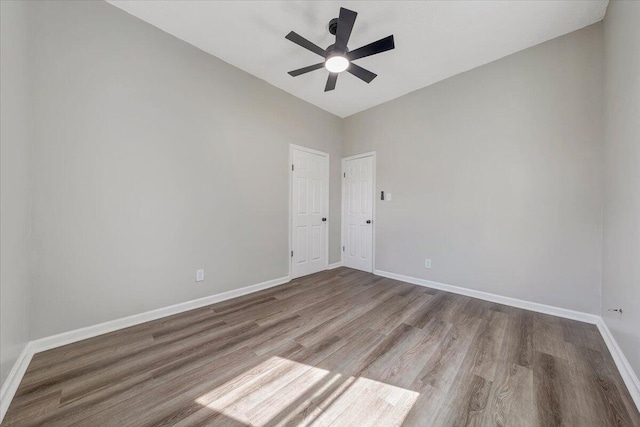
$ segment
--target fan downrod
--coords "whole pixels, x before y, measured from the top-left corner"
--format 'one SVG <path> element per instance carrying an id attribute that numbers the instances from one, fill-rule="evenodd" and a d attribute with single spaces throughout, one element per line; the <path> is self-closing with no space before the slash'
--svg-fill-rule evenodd
<path id="1" fill-rule="evenodd" d="M 332 18 L 334 19 L 330 20 L 328 27 L 329 31 L 332 35 L 336 35 L 338 24 L 338 18 Z"/>

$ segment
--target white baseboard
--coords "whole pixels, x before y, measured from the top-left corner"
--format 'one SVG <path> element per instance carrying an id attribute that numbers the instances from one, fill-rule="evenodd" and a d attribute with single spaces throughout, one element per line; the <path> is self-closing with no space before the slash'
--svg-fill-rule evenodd
<path id="1" fill-rule="evenodd" d="M 29 343 L 27 343 L 17 359 L 2 386 L 0 390 L 0 423 L 1 423 L 26 371 L 34 353 Z"/>
<path id="2" fill-rule="evenodd" d="M 198 308 L 245 295 L 280 285 L 289 282 L 289 276 L 279 278 L 202 298 L 181 303 L 110 321 L 31 341 L 33 349 L 36 353 L 100 335 L 136 325 Z"/>
<path id="3" fill-rule="evenodd" d="M 603 318 L 600 318 L 596 324 L 605 342 L 628 389 L 631 396 L 640 411 L 640 381 L 622 351 Z"/>
<path id="4" fill-rule="evenodd" d="M 600 316 L 592 314 L 557 307 L 499 295 L 441 283 L 379 270 L 375 270 L 374 274 L 385 277 L 390 278 L 409 283 L 459 294 L 515 307 L 579 321 L 595 324 L 600 320 Z"/>
<path id="5" fill-rule="evenodd" d="M 333 263 L 328 265 L 326 269 L 327 270 L 329 270 L 337 268 L 342 266 L 344 264 L 341 261 L 339 262 Z"/>
<path id="6" fill-rule="evenodd" d="M 173 305 L 110 321 L 30 341 L 25 347 L 2 386 L 0 394 L 1 399 L 0 418 L 1 422 L 34 354 L 40 352 L 136 325 L 209 305 L 280 285 L 290 281 L 289 276 L 279 278 L 202 298 Z"/>

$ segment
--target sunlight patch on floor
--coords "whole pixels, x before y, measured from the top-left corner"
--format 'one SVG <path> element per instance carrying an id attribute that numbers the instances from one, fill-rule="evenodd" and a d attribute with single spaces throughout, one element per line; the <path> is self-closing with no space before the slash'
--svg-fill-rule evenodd
<path id="1" fill-rule="evenodd" d="M 274 356 L 196 399 L 196 402 L 208 410 L 242 422 L 260 426 L 271 425 L 294 424 L 304 426 L 319 426 L 335 424 L 339 420 L 339 424 L 376 425 L 400 425 L 411 409 L 420 393 L 368 378 L 347 376 L 280 357 Z"/>

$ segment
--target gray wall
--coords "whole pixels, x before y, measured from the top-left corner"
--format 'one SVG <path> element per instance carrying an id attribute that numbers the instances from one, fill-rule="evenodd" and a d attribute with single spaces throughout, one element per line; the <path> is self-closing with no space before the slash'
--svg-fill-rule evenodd
<path id="1" fill-rule="evenodd" d="M 640 2 L 624 1 L 611 1 L 604 23 L 605 64 L 604 152 L 605 164 L 604 243 L 603 254 L 602 313 L 603 317 L 636 373 L 640 375 Z M 607 308 L 623 308 L 623 315 L 608 312 Z"/>
<path id="2" fill-rule="evenodd" d="M 29 238 L 30 184 L 28 159 L 31 147 L 28 68 L 27 4 L 18 2 L 0 1 L 0 8 L 0 105 L 0 385 L 4 382 L 15 361 L 29 339 Z"/>
<path id="3" fill-rule="evenodd" d="M 36 146 L 34 224 L 35 250 L 38 255 L 32 308 L 33 339 L 281 277 L 288 275 L 288 215 L 289 143 L 293 143 L 328 152 L 331 157 L 330 263 L 340 260 L 340 162 L 343 127 L 341 120 L 233 67 L 104 2 L 42 2 L 34 5 L 34 91 Z M 195 269 L 206 268 L 206 281 L 195 284 Z"/>
<path id="4" fill-rule="evenodd" d="M 602 27 L 596 24 L 446 80 L 348 118 L 345 125 L 345 156 L 377 150 L 377 189 L 393 193 L 392 201 L 377 201 L 376 269 L 596 314 L 600 312 L 602 177 L 601 115 L 602 111 Z M 424 269 L 424 258 L 432 259 L 432 270 Z"/>

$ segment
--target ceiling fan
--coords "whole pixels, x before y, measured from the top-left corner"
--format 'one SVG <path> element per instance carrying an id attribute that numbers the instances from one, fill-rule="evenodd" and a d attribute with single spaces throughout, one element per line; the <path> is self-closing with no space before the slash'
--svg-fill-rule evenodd
<path id="1" fill-rule="evenodd" d="M 348 50 L 347 45 L 357 16 L 356 12 L 340 7 L 339 18 L 332 19 L 329 23 L 329 32 L 336 36 L 336 41 L 325 50 L 296 33 L 291 31 L 285 38 L 316 54 L 323 57 L 324 61 L 319 63 L 288 72 L 291 76 L 295 77 L 324 67 L 330 72 L 325 88 L 325 92 L 335 89 L 337 78 L 339 73 L 346 71 L 369 84 L 377 75 L 353 63 L 352 61 L 394 49 L 394 39 L 392 35 L 351 51 Z"/>

